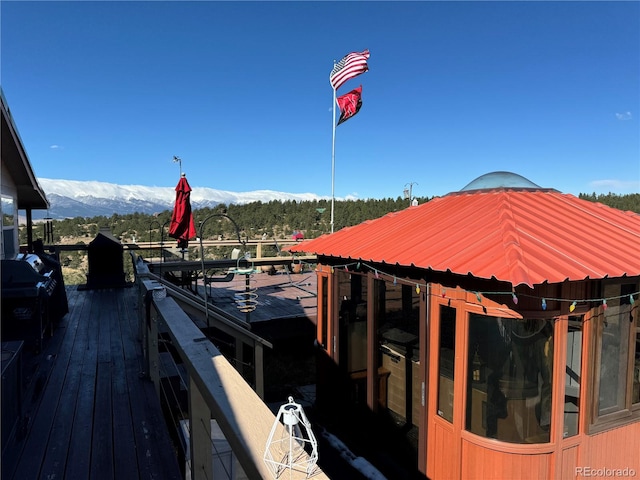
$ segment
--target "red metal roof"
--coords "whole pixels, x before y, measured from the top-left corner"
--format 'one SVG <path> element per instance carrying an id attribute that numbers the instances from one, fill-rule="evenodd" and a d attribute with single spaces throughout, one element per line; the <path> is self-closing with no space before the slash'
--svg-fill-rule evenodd
<path id="1" fill-rule="evenodd" d="M 498 189 L 454 193 L 433 199 L 423 204 L 326 235 L 290 248 L 292 252 L 312 252 L 316 254 L 360 261 L 410 266 L 509 282 L 516 286 L 521 284 L 530 285 L 594 278 L 640 276 L 640 215 L 623 211 L 548 189 Z"/>

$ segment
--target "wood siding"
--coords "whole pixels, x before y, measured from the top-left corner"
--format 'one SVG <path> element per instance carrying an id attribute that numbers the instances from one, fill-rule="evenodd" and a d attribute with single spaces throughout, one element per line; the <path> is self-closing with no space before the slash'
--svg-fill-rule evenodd
<path id="1" fill-rule="evenodd" d="M 450 427 L 437 419 L 431 424 L 429 442 L 433 455 L 431 457 L 438 460 L 427 463 L 428 469 L 428 476 L 432 479 L 446 479 L 457 478 L 455 470 L 460 461 L 457 457 L 457 450 L 450 447 L 454 435 L 451 427 Z"/>
<path id="2" fill-rule="evenodd" d="M 577 467 L 588 467 L 594 469 L 623 469 L 627 468 L 634 469 L 636 476 L 640 476 L 640 422 L 631 424 L 584 438 L 578 458 Z M 566 479 L 575 477 L 562 477 Z"/>
<path id="3" fill-rule="evenodd" d="M 541 453 L 532 455 L 527 453 L 509 453 L 502 451 L 490 449 L 463 439 L 462 444 L 462 456 L 460 478 L 465 479 L 482 479 L 491 480 L 516 479 L 521 480 L 546 479 L 553 478 L 551 474 L 552 453 Z"/>

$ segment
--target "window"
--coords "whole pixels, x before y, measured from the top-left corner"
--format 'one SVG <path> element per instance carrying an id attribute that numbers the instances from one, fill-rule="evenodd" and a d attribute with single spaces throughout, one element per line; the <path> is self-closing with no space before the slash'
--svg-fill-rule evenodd
<path id="1" fill-rule="evenodd" d="M 403 428 L 418 424 L 421 401 L 419 326 L 419 314 L 420 304 L 419 295 L 412 286 L 399 282 L 395 283 L 381 280 L 375 280 L 375 315 L 377 323 L 378 367 L 380 402 L 386 409 L 388 414 L 392 417 L 397 428 Z"/>
<path id="2" fill-rule="evenodd" d="M 579 424 L 579 405 L 580 395 L 582 355 L 582 342 L 583 334 L 582 330 L 583 320 L 583 316 L 569 316 L 568 321 L 567 346 L 565 376 L 564 426 L 563 435 L 565 438 L 577 435 Z"/>
<path id="3" fill-rule="evenodd" d="M 14 205 L 13 198 L 3 195 L 1 198 L 2 212 L 2 224 L 3 228 L 6 227 L 14 227 L 14 218 L 15 214 L 13 206 Z"/>
<path id="4" fill-rule="evenodd" d="M 632 296 L 638 292 L 639 283 L 625 283 L 611 281 L 604 284 L 603 296 L 608 299 L 606 307 L 600 306 L 593 317 L 594 327 L 595 358 L 593 398 L 594 406 L 591 432 L 595 432 L 632 420 L 640 419 L 640 331 L 636 300 L 635 307 L 631 304 Z"/>
<path id="5" fill-rule="evenodd" d="M 629 321 L 621 316 L 618 307 L 611 307 L 604 313 L 603 318 L 598 318 L 600 360 L 599 361 L 600 378 L 598 392 L 598 414 L 602 416 L 624 409 L 626 404 L 627 366 L 629 355 L 629 347 L 630 325 Z"/>
<path id="6" fill-rule="evenodd" d="M 439 314 L 440 320 L 439 351 L 438 368 L 439 372 L 438 395 L 438 405 L 437 409 L 438 415 L 453 423 L 454 375 L 455 347 L 456 317 L 456 310 L 451 307 L 441 305 Z"/>
<path id="7" fill-rule="evenodd" d="M 345 365 L 349 373 L 365 371 L 367 367 L 367 281 L 366 277 L 360 274 L 338 271 L 336 277 L 338 282 L 339 306 L 340 341 L 340 363 Z"/>
<path id="8" fill-rule="evenodd" d="M 325 274 L 320 277 L 320 286 L 321 316 L 320 321 L 321 325 L 320 340 L 322 346 L 325 350 L 329 347 L 328 336 L 328 317 L 329 319 L 328 311 L 329 307 L 328 300 L 329 296 L 328 291 L 328 278 Z"/>
<path id="9" fill-rule="evenodd" d="M 635 327 L 635 356 L 633 370 L 633 377 L 632 404 L 635 406 L 640 406 L 640 321 L 637 320 L 637 316 L 636 314 Z"/>
<path id="10" fill-rule="evenodd" d="M 632 405 L 640 407 L 640 321 L 638 321 L 638 316 L 636 312 L 635 329 L 635 358 L 633 370 L 633 378 Z"/>
<path id="11" fill-rule="evenodd" d="M 17 253 L 16 243 L 17 239 L 16 228 L 16 212 L 14 200 L 12 197 L 6 195 L 2 195 L 1 198 L 0 208 L 2 216 L 2 258 L 13 258 Z"/>
<path id="12" fill-rule="evenodd" d="M 550 440 L 553 360 L 554 344 L 554 321 L 547 319 L 515 319 L 494 317 L 477 314 L 469 314 L 469 340 L 466 355 L 468 366 L 468 374 L 466 380 L 467 397 L 466 412 L 466 429 L 474 434 L 513 443 L 544 443 Z"/>

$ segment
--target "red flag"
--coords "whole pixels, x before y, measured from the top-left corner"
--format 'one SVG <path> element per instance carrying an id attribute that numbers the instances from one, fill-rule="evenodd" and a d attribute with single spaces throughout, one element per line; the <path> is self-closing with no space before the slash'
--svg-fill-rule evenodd
<path id="1" fill-rule="evenodd" d="M 330 82 L 335 91 L 348 80 L 369 70 L 368 69 L 367 60 L 370 54 L 368 49 L 361 52 L 353 52 L 348 54 L 335 64 L 333 69 L 330 74 Z"/>
<path id="2" fill-rule="evenodd" d="M 178 247 L 185 248 L 188 244 L 188 240 L 196 236 L 196 231 L 190 203 L 190 196 L 191 188 L 188 183 L 186 177 L 183 173 L 179 182 L 175 189 L 176 191 L 176 198 L 169 229 L 169 236 L 178 240 Z"/>
<path id="3" fill-rule="evenodd" d="M 359 87 L 337 98 L 336 100 L 341 111 L 341 114 L 337 125 L 339 125 L 358 113 L 362 105 L 361 92 L 362 94 L 362 86 Z"/>

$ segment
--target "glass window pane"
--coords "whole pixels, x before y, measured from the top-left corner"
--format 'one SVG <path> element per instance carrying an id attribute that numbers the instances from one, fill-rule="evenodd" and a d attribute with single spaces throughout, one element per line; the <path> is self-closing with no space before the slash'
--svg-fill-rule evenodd
<path id="1" fill-rule="evenodd" d="M 334 275 L 338 283 L 339 305 L 339 321 L 338 348 L 341 368 L 348 374 L 351 380 L 349 394 L 353 404 L 362 407 L 367 406 L 367 390 L 368 386 L 367 363 L 367 278 L 362 275 L 340 270 Z"/>
<path id="2" fill-rule="evenodd" d="M 2 229 L 2 240 L 3 238 L 2 247 L 2 259 L 10 259 L 15 257 L 18 252 L 16 246 L 15 238 L 14 233 L 14 229 L 8 228 Z"/>
<path id="3" fill-rule="evenodd" d="M 321 283 L 320 287 L 321 293 L 321 336 L 320 341 L 323 347 L 327 349 L 329 344 L 328 341 L 328 307 L 329 309 L 328 300 L 328 276 L 320 276 Z"/>
<path id="4" fill-rule="evenodd" d="M 454 377 L 455 343 L 456 319 L 456 309 L 442 305 L 441 304 L 440 311 L 439 363 L 438 364 L 439 373 L 438 396 L 438 404 L 437 411 L 440 416 L 451 422 L 453 421 Z"/>
<path id="5" fill-rule="evenodd" d="M 640 404 L 640 321 L 638 313 L 638 304 L 636 300 L 635 305 L 635 310 L 632 304 L 633 293 L 637 299 L 638 284 L 623 284 L 620 291 L 621 297 L 619 301 L 622 307 L 622 316 L 627 315 L 631 326 L 631 347 L 633 350 L 633 360 L 631 384 L 632 384 L 632 405 L 636 405 Z"/>
<path id="6" fill-rule="evenodd" d="M 340 305 L 339 316 L 340 320 L 341 358 L 347 361 L 342 364 L 346 365 L 347 371 L 351 373 L 355 372 L 366 371 L 367 365 L 367 279 L 361 275 L 347 272 L 338 272 L 337 278 L 339 283 Z"/>
<path id="7" fill-rule="evenodd" d="M 628 348 L 629 344 L 630 326 L 628 309 L 611 303 L 604 312 L 604 316 L 598 318 L 600 333 L 600 350 L 599 399 L 598 411 L 599 415 L 606 415 L 626 408 L 626 394 L 629 353 Z"/>
<path id="8" fill-rule="evenodd" d="M 518 320 L 469 314 L 469 339 L 467 355 L 468 365 L 466 419 L 466 429 L 478 435 L 514 443 L 549 443 L 550 435 L 553 359 L 553 321 L 545 319 Z"/>
<path id="9" fill-rule="evenodd" d="M 14 218 L 15 212 L 13 199 L 14 198 L 2 195 L 1 200 L 2 222 L 3 227 L 14 227 Z"/>
<path id="10" fill-rule="evenodd" d="M 636 318 L 636 322 L 635 347 L 635 358 L 633 374 L 633 385 L 632 400 L 632 404 L 640 404 L 640 322 Z"/>
<path id="11" fill-rule="evenodd" d="M 563 436 L 566 438 L 578 434 L 579 418 L 580 379 L 582 356 L 582 316 L 571 316 L 568 320 L 568 331 L 566 361 L 565 386 L 564 419 L 564 425 Z"/>
<path id="12" fill-rule="evenodd" d="M 375 315 L 377 322 L 378 367 L 379 403 L 386 418 L 390 419 L 394 434 L 401 435 L 412 448 L 414 454 L 417 454 L 418 440 L 417 428 L 420 415 L 422 384 L 420 372 L 419 316 L 420 306 L 420 297 L 414 287 L 400 283 L 375 280 Z"/>

